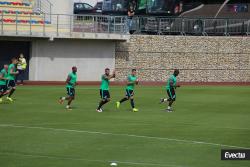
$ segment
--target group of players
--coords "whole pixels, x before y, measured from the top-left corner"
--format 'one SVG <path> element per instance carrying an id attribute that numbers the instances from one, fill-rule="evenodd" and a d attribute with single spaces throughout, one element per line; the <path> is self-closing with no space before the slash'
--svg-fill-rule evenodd
<path id="1" fill-rule="evenodd" d="M 140 111 L 135 107 L 134 98 L 134 91 L 135 85 L 138 85 L 139 81 L 139 80 L 136 75 L 137 73 L 136 69 L 132 69 L 131 74 L 128 75 L 127 80 L 125 92 L 125 97 L 121 99 L 122 100 L 116 102 L 116 106 L 118 110 L 122 102 L 129 100 L 132 108 L 132 111 L 135 112 Z M 106 67 L 105 72 L 106 73 L 101 76 L 101 80 L 100 93 L 101 99 L 98 106 L 96 110 L 98 112 L 103 112 L 103 111 L 102 107 L 111 100 L 110 98 L 109 88 L 110 80 L 116 76 L 115 72 L 114 70 L 112 74 L 110 74 L 110 69 Z M 77 84 L 77 67 L 74 66 L 71 73 L 69 73 L 66 82 L 67 97 L 60 97 L 59 101 L 61 105 L 66 99 L 68 102 L 66 108 L 66 109 L 71 110 L 72 110 L 71 106 L 71 102 L 75 99 L 75 87 Z M 168 98 L 161 98 L 159 103 L 168 102 L 168 108 L 165 110 L 168 112 L 172 112 L 172 105 L 175 100 L 176 100 L 176 96 L 175 89 L 181 85 L 177 85 L 177 78 L 175 78 L 179 75 L 179 71 L 177 68 L 172 75 L 169 78 L 167 82 L 166 90 L 167 92 Z"/>
<path id="2" fill-rule="evenodd" d="M 16 77 L 19 73 L 16 68 L 18 61 L 18 59 L 16 58 L 12 58 L 11 60 L 11 64 L 7 65 L 8 64 L 5 64 L 3 69 L 0 72 L 0 103 L 4 102 L 3 101 L 3 96 L 7 95 L 6 99 L 11 102 L 13 102 L 13 99 L 11 97 L 15 91 L 16 90 L 16 86 L 15 79 Z"/>
<path id="3" fill-rule="evenodd" d="M 0 103 L 4 102 L 3 101 L 2 97 L 7 95 L 6 99 L 11 102 L 13 102 L 12 96 L 16 89 L 15 79 L 19 72 L 17 71 L 16 66 L 18 62 L 18 58 L 12 58 L 10 65 L 4 65 L 4 67 L 0 72 Z M 139 110 L 135 107 L 134 96 L 134 92 L 135 86 L 140 82 L 136 75 L 137 73 L 136 69 L 132 69 L 131 74 L 128 75 L 127 80 L 125 92 L 125 97 L 115 103 L 118 110 L 120 106 L 123 102 L 130 100 L 131 107 L 133 112 L 137 112 Z M 111 97 L 110 98 L 109 88 L 110 80 L 116 76 L 115 71 L 110 75 L 110 69 L 106 67 L 105 72 L 101 77 L 101 81 L 100 92 L 101 99 L 98 106 L 96 110 L 98 112 L 103 112 L 102 108 L 105 104 L 109 102 Z M 60 97 L 59 102 L 62 104 L 66 99 L 68 102 L 65 109 L 72 110 L 71 105 L 72 102 L 75 98 L 75 87 L 77 84 L 77 67 L 74 66 L 71 73 L 69 73 L 66 82 L 67 97 Z M 173 111 L 171 107 L 173 103 L 176 99 L 176 95 L 175 90 L 180 85 L 177 85 L 177 78 L 175 78 L 179 75 L 179 71 L 177 68 L 167 81 L 166 91 L 167 91 L 168 98 L 161 98 L 159 103 L 168 102 L 168 108 L 166 109 L 169 113 Z"/>

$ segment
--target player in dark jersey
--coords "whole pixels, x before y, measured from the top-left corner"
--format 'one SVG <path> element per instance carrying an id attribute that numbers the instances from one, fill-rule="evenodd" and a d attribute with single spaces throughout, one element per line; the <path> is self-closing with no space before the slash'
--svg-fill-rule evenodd
<path id="1" fill-rule="evenodd" d="M 75 67 L 72 67 L 72 72 L 68 74 L 68 76 L 66 81 L 66 85 L 67 95 L 69 96 L 65 97 L 60 97 L 59 102 L 61 104 L 63 104 L 64 100 L 67 100 L 68 102 L 68 103 L 66 107 L 67 110 L 72 110 L 71 106 L 70 106 L 72 101 L 75 99 L 75 87 L 77 83 L 77 67 L 73 66 Z"/>
<path id="2" fill-rule="evenodd" d="M 19 73 L 16 68 L 16 66 L 18 62 L 17 58 L 12 58 L 11 62 L 12 60 L 12 62 L 8 67 L 7 86 L 10 91 L 9 96 L 8 94 L 7 100 L 10 100 L 8 101 L 13 102 L 13 99 L 11 97 L 15 91 L 16 89 L 16 85 L 15 81 L 16 75 L 20 74 Z"/>
<path id="3" fill-rule="evenodd" d="M 98 112 L 102 112 L 102 106 L 110 101 L 110 97 L 109 88 L 110 79 L 115 78 L 115 72 L 114 70 L 111 76 L 110 73 L 110 69 L 108 68 L 105 69 L 105 75 L 104 73 L 101 77 L 101 83 L 100 90 L 101 102 L 100 100 L 99 105 L 97 109 L 95 110 Z"/>
<path id="4" fill-rule="evenodd" d="M 160 99 L 160 103 L 166 102 L 170 102 L 168 104 L 168 109 L 167 107 L 166 111 L 171 112 L 173 111 L 171 107 L 175 100 L 176 100 L 176 96 L 175 89 L 178 87 L 180 87 L 180 85 L 177 85 L 177 78 L 176 78 L 179 74 L 179 70 L 177 69 L 175 70 L 174 71 L 174 72 L 169 78 L 167 82 L 166 89 L 167 93 L 169 98 L 162 98 Z"/>
<path id="5" fill-rule="evenodd" d="M 134 88 L 137 83 L 138 85 L 139 80 L 137 78 L 136 73 L 136 69 L 132 69 L 132 73 L 128 76 L 127 81 L 126 94 L 124 98 L 117 102 L 116 101 L 116 106 L 118 110 L 119 108 L 121 103 L 122 103 L 130 99 L 130 102 L 132 109 L 133 112 L 137 112 L 138 110 L 139 109 L 135 108 L 134 99 Z"/>
<path id="6" fill-rule="evenodd" d="M 0 103 L 4 102 L 3 101 L 2 97 L 7 94 L 9 93 L 6 83 L 8 75 L 8 65 L 4 65 L 4 67 L 0 72 Z"/>

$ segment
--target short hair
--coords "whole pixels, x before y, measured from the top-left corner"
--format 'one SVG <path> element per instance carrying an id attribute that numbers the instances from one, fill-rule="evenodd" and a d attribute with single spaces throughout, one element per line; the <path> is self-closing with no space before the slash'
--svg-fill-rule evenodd
<path id="1" fill-rule="evenodd" d="M 18 58 L 14 57 L 10 60 L 12 61 L 17 60 L 17 59 Z"/>
<path id="2" fill-rule="evenodd" d="M 179 69 L 175 69 L 174 72 L 175 73 L 179 73 Z"/>
<path id="3" fill-rule="evenodd" d="M 110 70 L 109 68 L 105 68 L 105 71 Z"/>
<path id="4" fill-rule="evenodd" d="M 132 69 L 132 72 L 137 71 L 136 69 Z"/>

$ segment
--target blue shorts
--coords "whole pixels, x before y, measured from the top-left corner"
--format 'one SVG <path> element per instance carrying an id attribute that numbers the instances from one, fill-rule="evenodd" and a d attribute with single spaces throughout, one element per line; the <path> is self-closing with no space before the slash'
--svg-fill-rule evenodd
<path id="1" fill-rule="evenodd" d="M 8 88 L 7 87 L 6 85 L 0 85 L 0 93 L 2 93 L 6 92 Z"/>
<path id="2" fill-rule="evenodd" d="M 167 93 L 169 97 L 169 99 L 173 100 L 174 102 L 176 100 L 176 96 L 175 89 L 173 88 L 169 88 L 171 89 L 167 89 Z"/>
<path id="3" fill-rule="evenodd" d="M 100 95 L 102 99 L 109 99 L 110 97 L 110 95 L 109 90 L 104 90 L 100 89 Z"/>
<path id="4" fill-rule="evenodd" d="M 126 95 L 125 96 L 129 98 L 134 96 L 134 90 L 126 89 Z"/>
<path id="5" fill-rule="evenodd" d="M 8 80 L 6 81 L 7 85 L 7 88 L 12 88 L 16 86 L 15 80 Z"/>
<path id="6" fill-rule="evenodd" d="M 67 92 L 67 95 L 71 97 L 74 97 L 75 95 L 75 89 L 73 88 L 68 87 L 66 88 Z"/>

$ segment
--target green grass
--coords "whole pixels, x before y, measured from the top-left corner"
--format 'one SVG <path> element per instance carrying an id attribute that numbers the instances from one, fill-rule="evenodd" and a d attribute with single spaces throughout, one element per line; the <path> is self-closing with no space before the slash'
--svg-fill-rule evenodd
<path id="1" fill-rule="evenodd" d="M 170 167 L 250 167 L 250 161 L 220 161 L 220 152 L 222 148 L 233 149 L 239 147 L 250 148 L 250 87 L 183 87 L 177 90 L 177 101 L 174 105 L 175 112 L 171 113 L 164 112 L 166 105 L 158 105 L 159 98 L 165 95 L 164 87 L 136 87 L 135 105 L 141 110 L 137 113 L 131 112 L 129 101 L 123 104 L 118 112 L 115 108 L 115 101 L 123 97 L 125 93 L 123 87 L 111 87 L 112 101 L 104 107 L 105 111 L 101 114 L 95 111 L 99 98 L 99 92 L 98 87 L 77 87 L 77 99 L 73 103 L 74 110 L 70 112 L 66 111 L 63 106 L 57 103 L 58 97 L 65 94 L 65 87 L 29 87 L 18 87 L 15 96 L 16 100 L 13 104 L 5 103 L 0 105 L 0 166 L 7 167 L 108 167 L 111 161 L 118 161 L 118 167 L 146 167 L 150 166 L 159 167 L 163 166 Z"/>

